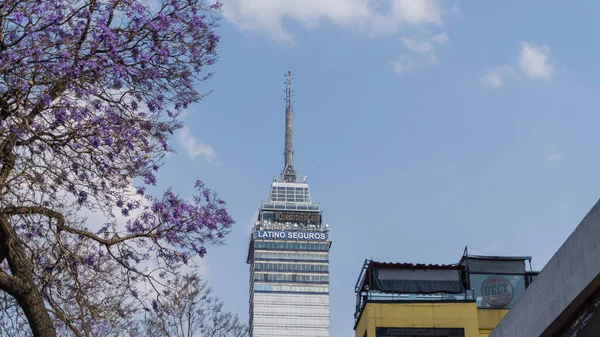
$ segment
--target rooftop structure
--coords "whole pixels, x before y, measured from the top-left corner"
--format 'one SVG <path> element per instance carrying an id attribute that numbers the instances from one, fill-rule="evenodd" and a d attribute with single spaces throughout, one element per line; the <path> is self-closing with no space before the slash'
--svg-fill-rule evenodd
<path id="1" fill-rule="evenodd" d="M 355 286 L 356 300 L 355 315 L 355 337 L 430 336 L 480 337 L 486 336 L 492 331 L 533 280 L 537 273 L 526 270 L 526 261 L 530 261 L 531 257 L 515 256 L 491 256 L 469 255 L 466 249 L 459 263 L 442 265 L 434 264 L 394 263 L 365 260 Z"/>

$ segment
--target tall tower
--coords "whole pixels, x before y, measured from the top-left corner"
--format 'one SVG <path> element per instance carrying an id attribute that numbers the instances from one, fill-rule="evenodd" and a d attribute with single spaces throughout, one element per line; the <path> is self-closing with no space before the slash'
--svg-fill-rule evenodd
<path id="1" fill-rule="evenodd" d="M 249 318 L 251 337 L 330 337 L 329 261 L 329 253 L 331 241 L 328 225 L 323 225 L 320 204 L 312 202 L 308 184 L 306 178 L 299 179 L 293 162 L 293 111 L 291 101 L 291 71 L 286 76 L 286 102 L 285 127 L 284 168 L 278 180 L 272 182 L 268 201 L 262 202 L 250 239 L 247 261 L 250 265 L 250 301 Z"/>

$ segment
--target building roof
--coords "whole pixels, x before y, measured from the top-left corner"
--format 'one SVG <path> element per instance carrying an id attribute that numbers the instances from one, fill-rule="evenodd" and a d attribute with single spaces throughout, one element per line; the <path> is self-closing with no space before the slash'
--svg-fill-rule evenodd
<path id="1" fill-rule="evenodd" d="M 359 292 L 364 284 L 370 283 L 370 281 L 367 277 L 368 272 L 373 270 L 374 268 L 383 269 L 410 270 L 458 270 L 456 271 L 466 270 L 466 266 L 459 264 L 429 264 L 399 263 L 381 262 L 366 259 L 364 263 L 355 285 L 355 292 Z"/>
<path id="2" fill-rule="evenodd" d="M 461 258 L 461 262 L 466 258 L 470 259 L 489 260 L 494 260 L 509 261 L 507 260 L 513 261 L 530 260 L 533 258 L 530 256 L 503 256 L 483 255 L 479 255 L 467 254 L 469 255 L 465 255 Z"/>
<path id="3" fill-rule="evenodd" d="M 369 268 L 376 268 L 399 269 L 442 269 L 457 270 L 464 269 L 464 266 L 457 264 L 430 264 L 398 263 L 380 262 L 371 260 L 368 265 Z"/>

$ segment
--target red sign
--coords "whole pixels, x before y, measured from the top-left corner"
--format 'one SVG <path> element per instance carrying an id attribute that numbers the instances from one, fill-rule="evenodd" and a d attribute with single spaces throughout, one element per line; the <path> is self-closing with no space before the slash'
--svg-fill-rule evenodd
<path id="1" fill-rule="evenodd" d="M 491 276 L 484 280 L 481 289 L 482 295 L 486 302 L 495 307 L 503 307 L 509 304 L 512 300 L 514 291 L 511 283 L 505 278 L 501 276 Z"/>

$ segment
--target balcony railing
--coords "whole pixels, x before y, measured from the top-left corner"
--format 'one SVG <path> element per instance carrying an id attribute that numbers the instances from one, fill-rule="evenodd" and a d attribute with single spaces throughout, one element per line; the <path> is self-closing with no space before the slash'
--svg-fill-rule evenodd
<path id="1" fill-rule="evenodd" d="M 409 294 L 385 293 L 374 291 L 362 292 L 357 298 L 357 303 L 355 315 L 355 320 L 358 320 L 362 311 L 367 303 L 372 302 L 433 302 L 475 302 L 475 296 L 474 292 L 471 288 L 463 293 L 455 294 L 442 293 L 426 294 L 417 294 L 413 293 Z"/>

